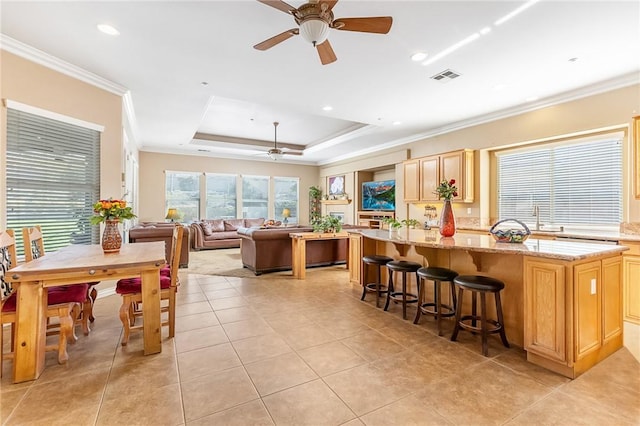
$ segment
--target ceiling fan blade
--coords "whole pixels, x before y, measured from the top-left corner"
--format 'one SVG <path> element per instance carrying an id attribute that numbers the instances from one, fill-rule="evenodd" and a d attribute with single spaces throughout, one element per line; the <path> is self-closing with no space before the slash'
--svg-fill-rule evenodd
<path id="1" fill-rule="evenodd" d="M 316 46 L 322 64 L 325 65 L 336 61 L 337 58 L 328 40 L 327 40 L 322 43 Z"/>
<path id="2" fill-rule="evenodd" d="M 293 155 L 302 156 L 303 154 L 303 152 L 301 151 L 284 151 L 283 154 L 286 155 Z"/>
<path id="3" fill-rule="evenodd" d="M 386 16 L 388 17 L 377 17 L 355 18 L 344 18 L 336 19 L 331 23 L 331 27 L 338 30 L 352 31 L 385 34 L 389 32 L 392 24 L 392 17 Z"/>
<path id="4" fill-rule="evenodd" d="M 277 9 L 288 14 L 293 14 L 297 9 L 281 0 L 258 0 L 259 2 L 267 5 Z"/>
<path id="5" fill-rule="evenodd" d="M 294 28 L 283 32 L 264 41 L 253 46 L 255 49 L 264 51 L 282 42 L 299 33 L 299 28 Z"/>
<path id="6" fill-rule="evenodd" d="M 332 9 L 338 1 L 339 0 L 321 0 L 320 3 L 322 4 L 326 4 L 328 7 L 327 11 L 328 10 L 332 10 Z"/>

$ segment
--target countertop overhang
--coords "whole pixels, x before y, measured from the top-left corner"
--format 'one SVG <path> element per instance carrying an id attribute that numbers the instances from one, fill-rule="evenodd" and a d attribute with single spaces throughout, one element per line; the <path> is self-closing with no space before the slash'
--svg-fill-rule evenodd
<path id="1" fill-rule="evenodd" d="M 502 254 L 512 254 L 569 261 L 576 261 L 596 257 L 621 253 L 629 249 L 625 246 L 592 242 L 582 242 L 559 240 L 538 239 L 531 237 L 523 243 L 497 243 L 491 235 L 480 235 L 473 233 L 458 232 L 452 237 L 442 237 L 437 230 L 402 229 L 391 237 L 388 230 L 361 229 L 348 231 L 358 233 L 368 238 L 381 241 L 422 247 Z"/>

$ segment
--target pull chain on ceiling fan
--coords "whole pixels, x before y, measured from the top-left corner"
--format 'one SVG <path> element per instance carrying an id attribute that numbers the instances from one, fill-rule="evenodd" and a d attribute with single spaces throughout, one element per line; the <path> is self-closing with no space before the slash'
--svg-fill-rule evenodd
<path id="1" fill-rule="evenodd" d="M 332 10 L 338 0 L 318 0 L 303 4 L 300 8 L 295 8 L 281 0 L 257 0 L 263 3 L 293 16 L 298 28 L 289 29 L 254 46 L 258 50 L 266 50 L 296 35 L 300 34 L 317 49 L 322 64 L 325 65 L 334 62 L 337 58 L 327 38 L 330 29 L 349 31 L 385 34 L 389 32 L 392 24 L 392 17 L 339 18 L 335 20 Z"/>

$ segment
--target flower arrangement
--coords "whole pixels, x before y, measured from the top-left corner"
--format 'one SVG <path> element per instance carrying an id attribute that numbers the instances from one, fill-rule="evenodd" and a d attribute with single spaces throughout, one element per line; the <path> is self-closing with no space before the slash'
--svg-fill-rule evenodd
<path id="1" fill-rule="evenodd" d="M 450 200 L 454 197 L 458 196 L 457 188 L 455 185 L 456 182 L 454 178 L 449 180 L 443 180 L 436 189 L 435 193 L 437 194 L 439 199 L 443 198 L 446 200 Z"/>
<path id="2" fill-rule="evenodd" d="M 100 200 L 93 205 L 93 209 L 96 215 L 92 216 L 90 220 L 91 224 L 94 225 L 110 220 L 116 220 L 121 223 L 123 220 L 136 218 L 137 216 L 133 213 L 132 208 L 127 206 L 127 202 L 124 200 L 115 200 L 111 198 L 107 200 Z"/>

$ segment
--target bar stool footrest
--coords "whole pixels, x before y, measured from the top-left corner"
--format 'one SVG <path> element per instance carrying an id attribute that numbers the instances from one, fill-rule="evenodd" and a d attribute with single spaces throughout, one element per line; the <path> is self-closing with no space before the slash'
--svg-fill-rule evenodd
<path id="1" fill-rule="evenodd" d="M 438 315 L 435 308 L 437 303 L 431 302 L 421 304 L 419 307 L 424 315 L 425 314 L 434 316 Z M 439 306 L 447 312 L 440 312 L 439 316 L 443 317 L 450 317 L 455 316 L 455 309 L 449 305 L 442 304 Z M 427 309 L 432 306 L 434 309 Z"/>
<path id="2" fill-rule="evenodd" d="M 375 293 L 375 292 L 379 291 L 380 294 L 385 294 L 389 291 L 387 285 L 379 284 L 379 290 L 376 289 L 376 283 L 369 283 L 365 285 L 365 287 L 366 291 Z"/>
<path id="3" fill-rule="evenodd" d="M 403 292 L 391 292 L 389 296 L 389 298 L 395 302 L 402 302 L 403 300 Z M 418 296 L 414 294 L 408 293 L 406 293 L 406 303 L 417 303 L 418 301 Z"/>
<path id="4" fill-rule="evenodd" d="M 477 323 L 481 324 L 481 316 L 465 315 L 460 320 L 460 328 L 470 331 L 475 332 L 481 333 L 482 329 L 480 325 L 474 326 L 465 322 L 466 321 L 471 321 L 475 320 Z M 491 319 L 487 319 L 486 322 L 495 326 L 487 329 L 487 333 L 498 333 L 504 328 L 498 321 Z"/>

